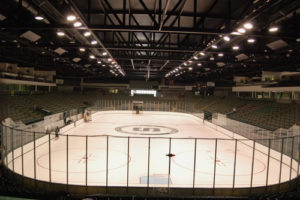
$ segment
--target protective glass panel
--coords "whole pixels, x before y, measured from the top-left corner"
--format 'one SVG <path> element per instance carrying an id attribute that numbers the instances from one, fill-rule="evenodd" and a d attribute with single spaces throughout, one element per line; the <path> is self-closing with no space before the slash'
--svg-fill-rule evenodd
<path id="1" fill-rule="evenodd" d="M 252 185 L 253 187 L 258 186 L 265 186 L 266 184 L 267 175 L 268 165 L 268 146 L 269 140 L 261 141 L 261 140 L 258 142 L 266 143 L 266 146 L 262 145 L 261 144 L 257 142 L 255 145 L 254 159 L 253 164 L 253 172 Z"/>
<path id="2" fill-rule="evenodd" d="M 193 182 L 194 160 L 194 154 L 195 140 L 193 139 L 172 139 L 171 146 L 171 153 L 175 155 L 171 158 L 171 164 L 170 169 L 171 167 L 170 177 L 172 181 L 171 187 L 191 187 L 193 186 Z"/>
<path id="3" fill-rule="evenodd" d="M 209 188 L 213 186 L 214 169 L 215 151 L 215 140 L 211 139 L 198 139 L 197 142 L 196 162 L 195 177 L 195 187 L 200 187 Z"/>
<path id="4" fill-rule="evenodd" d="M 39 180 L 45 181 L 49 181 L 49 136 L 48 134 L 40 133 L 36 133 L 36 138 L 37 138 L 35 143 L 36 145 L 35 151 L 36 157 L 35 163 L 36 169 L 36 178 Z"/>
<path id="5" fill-rule="evenodd" d="M 88 140 L 88 186 L 97 185 L 105 186 L 106 184 L 106 149 L 107 141 L 105 136 L 101 136 L 97 137 L 89 137 Z"/>
<path id="6" fill-rule="evenodd" d="M 127 138 L 126 138 L 109 137 L 108 150 L 108 185 L 111 186 L 125 186 L 127 183 Z"/>
<path id="7" fill-rule="evenodd" d="M 51 181 L 57 183 L 66 183 L 67 178 L 66 176 L 67 166 L 66 140 L 66 136 L 62 135 L 56 137 L 53 135 L 51 135 L 50 148 L 51 148 L 50 155 L 50 160 L 49 167 L 51 170 Z M 74 142 L 74 146 L 77 146 L 76 142 Z M 78 145 L 80 144 L 79 142 Z"/>
<path id="8" fill-rule="evenodd" d="M 269 168 L 268 181 L 268 185 L 271 185 L 279 183 L 279 179 L 281 164 L 281 157 L 282 139 L 272 139 L 271 142 L 270 158 L 269 163 Z"/>
<path id="9" fill-rule="evenodd" d="M 243 187 L 248 187 L 250 186 L 251 178 L 252 165 L 253 145 L 253 141 L 241 140 L 237 140 L 236 160 L 235 179 L 235 183 L 234 187 L 236 188 Z"/>
<path id="10" fill-rule="evenodd" d="M 291 155 L 293 142 L 293 138 L 285 138 L 282 140 L 283 144 L 283 148 L 282 152 L 283 152 L 282 156 L 282 160 L 280 182 L 284 182 L 289 180 L 290 176 L 291 162 Z"/>
<path id="11" fill-rule="evenodd" d="M 137 186 L 146 187 L 147 185 L 148 165 L 148 142 L 149 140 L 145 138 L 130 138 L 129 147 L 129 177 L 128 181 L 129 186 Z"/>
<path id="12" fill-rule="evenodd" d="M 233 140 L 218 140 L 217 147 L 217 156 L 215 161 L 216 163 L 216 174 L 215 187 L 227 188 L 229 187 L 231 188 L 233 184 L 234 161 L 235 149 L 235 141 Z"/>
<path id="13" fill-rule="evenodd" d="M 30 178 L 34 178 L 34 145 L 33 141 L 34 133 L 24 131 L 23 134 L 23 158 L 24 172 L 24 176 L 26 176 Z"/>
<path id="14" fill-rule="evenodd" d="M 165 155 L 169 154 L 169 139 L 155 138 L 151 138 L 150 145 L 150 160 L 149 181 L 149 186 L 152 187 L 168 187 L 168 184 L 172 184 L 172 180 L 169 179 L 169 171 L 168 173 L 169 167 L 169 157 Z"/>

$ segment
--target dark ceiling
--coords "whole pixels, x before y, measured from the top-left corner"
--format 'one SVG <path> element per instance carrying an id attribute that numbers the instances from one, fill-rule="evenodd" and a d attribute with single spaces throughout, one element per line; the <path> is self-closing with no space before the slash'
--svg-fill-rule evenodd
<path id="1" fill-rule="evenodd" d="M 262 70 L 283 71 L 300 71 L 299 53 L 300 49 L 299 20 L 300 0 L 131 0 L 0 0 L 0 62 L 16 62 L 21 66 L 33 67 L 43 70 L 56 70 L 59 77 L 79 77 L 84 76 L 97 77 L 105 79 L 119 79 L 130 80 L 134 79 L 159 80 L 163 78 L 182 81 L 207 81 L 232 80 L 233 75 L 259 76 Z M 233 34 L 247 22 L 253 23 L 253 28 L 240 35 Z M 71 14 L 76 15 L 76 21 L 80 21 L 82 25 L 74 28 L 73 22 L 67 21 L 67 16 Z M 28 31 L 30 37 L 34 33 L 41 38 L 30 40 L 21 35 Z M 278 26 L 278 32 L 269 32 L 270 26 Z M 44 20 L 39 21 L 34 18 L 38 15 L 42 15 Z M 64 32 L 65 36 L 57 36 L 58 31 Z M 86 31 L 92 32 L 90 36 L 83 36 Z M 255 43 L 248 43 L 247 39 L 254 39 Z M 228 36 L 231 41 L 225 41 L 223 36 Z M 97 44 L 91 44 L 91 40 L 96 40 Z M 232 46 L 238 46 L 239 50 L 234 50 Z M 83 53 L 79 48 L 86 48 Z M 214 44 L 219 48 L 211 48 Z"/>

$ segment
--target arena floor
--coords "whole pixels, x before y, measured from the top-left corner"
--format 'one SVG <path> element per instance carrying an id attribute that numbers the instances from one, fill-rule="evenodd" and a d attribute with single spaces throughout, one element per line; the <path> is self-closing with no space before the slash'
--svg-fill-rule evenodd
<path id="1" fill-rule="evenodd" d="M 62 131 L 62 135 L 57 138 L 52 137 L 50 149 L 48 135 L 37 140 L 35 155 L 33 149 L 33 143 L 26 144 L 23 149 L 25 155 L 21 156 L 21 148 L 14 151 L 15 162 L 11 162 L 12 158 L 11 152 L 8 156 L 9 168 L 20 174 L 40 180 L 78 185 L 86 185 L 113 186 L 147 186 L 148 182 L 150 187 L 178 187 L 194 187 L 210 188 L 214 187 L 221 188 L 242 187 L 250 187 L 252 166 L 253 166 L 253 175 L 252 186 L 258 186 L 271 185 L 287 181 L 297 175 L 286 163 L 290 163 L 290 157 L 284 156 L 281 165 L 279 153 L 271 150 L 268 169 L 267 148 L 258 144 L 255 151 L 254 164 L 252 165 L 253 150 L 250 142 L 237 141 L 235 164 L 235 141 L 226 135 L 209 126 L 199 118 L 188 114 L 165 112 L 147 112 L 137 115 L 130 111 L 108 111 L 95 113 L 92 117 L 92 121 L 79 124 L 67 131 Z M 169 153 L 176 154 L 170 159 L 165 155 Z M 213 164 L 216 154 L 216 165 Z M 217 149 L 215 138 L 219 138 L 217 142 Z M 51 157 L 49 160 L 49 151 L 51 151 Z M 151 156 L 148 163 L 148 155 Z M 149 180 L 146 178 L 149 172 Z M 194 138 L 205 138 L 195 140 Z M 25 166 L 22 168 L 22 161 Z M 195 178 L 193 176 L 195 170 Z"/>

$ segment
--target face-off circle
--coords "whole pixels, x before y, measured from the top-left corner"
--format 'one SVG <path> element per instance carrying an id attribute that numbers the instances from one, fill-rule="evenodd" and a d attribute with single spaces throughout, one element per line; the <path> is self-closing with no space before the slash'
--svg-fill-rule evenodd
<path id="1" fill-rule="evenodd" d="M 178 130 L 176 129 L 164 126 L 150 125 L 126 125 L 128 126 L 123 126 L 117 127 L 114 129 L 118 132 L 125 133 L 125 134 L 142 135 L 161 135 L 174 134 L 178 132 Z"/>

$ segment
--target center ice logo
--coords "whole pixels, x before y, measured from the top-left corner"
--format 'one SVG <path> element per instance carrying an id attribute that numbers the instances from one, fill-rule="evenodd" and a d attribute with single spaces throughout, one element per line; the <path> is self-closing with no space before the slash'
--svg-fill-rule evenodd
<path id="1" fill-rule="evenodd" d="M 148 125 L 130 125 L 126 126 L 122 126 L 114 129 L 118 132 L 130 134 L 141 135 L 160 135 L 173 134 L 178 132 L 178 130 L 176 129 L 164 126 Z"/>

